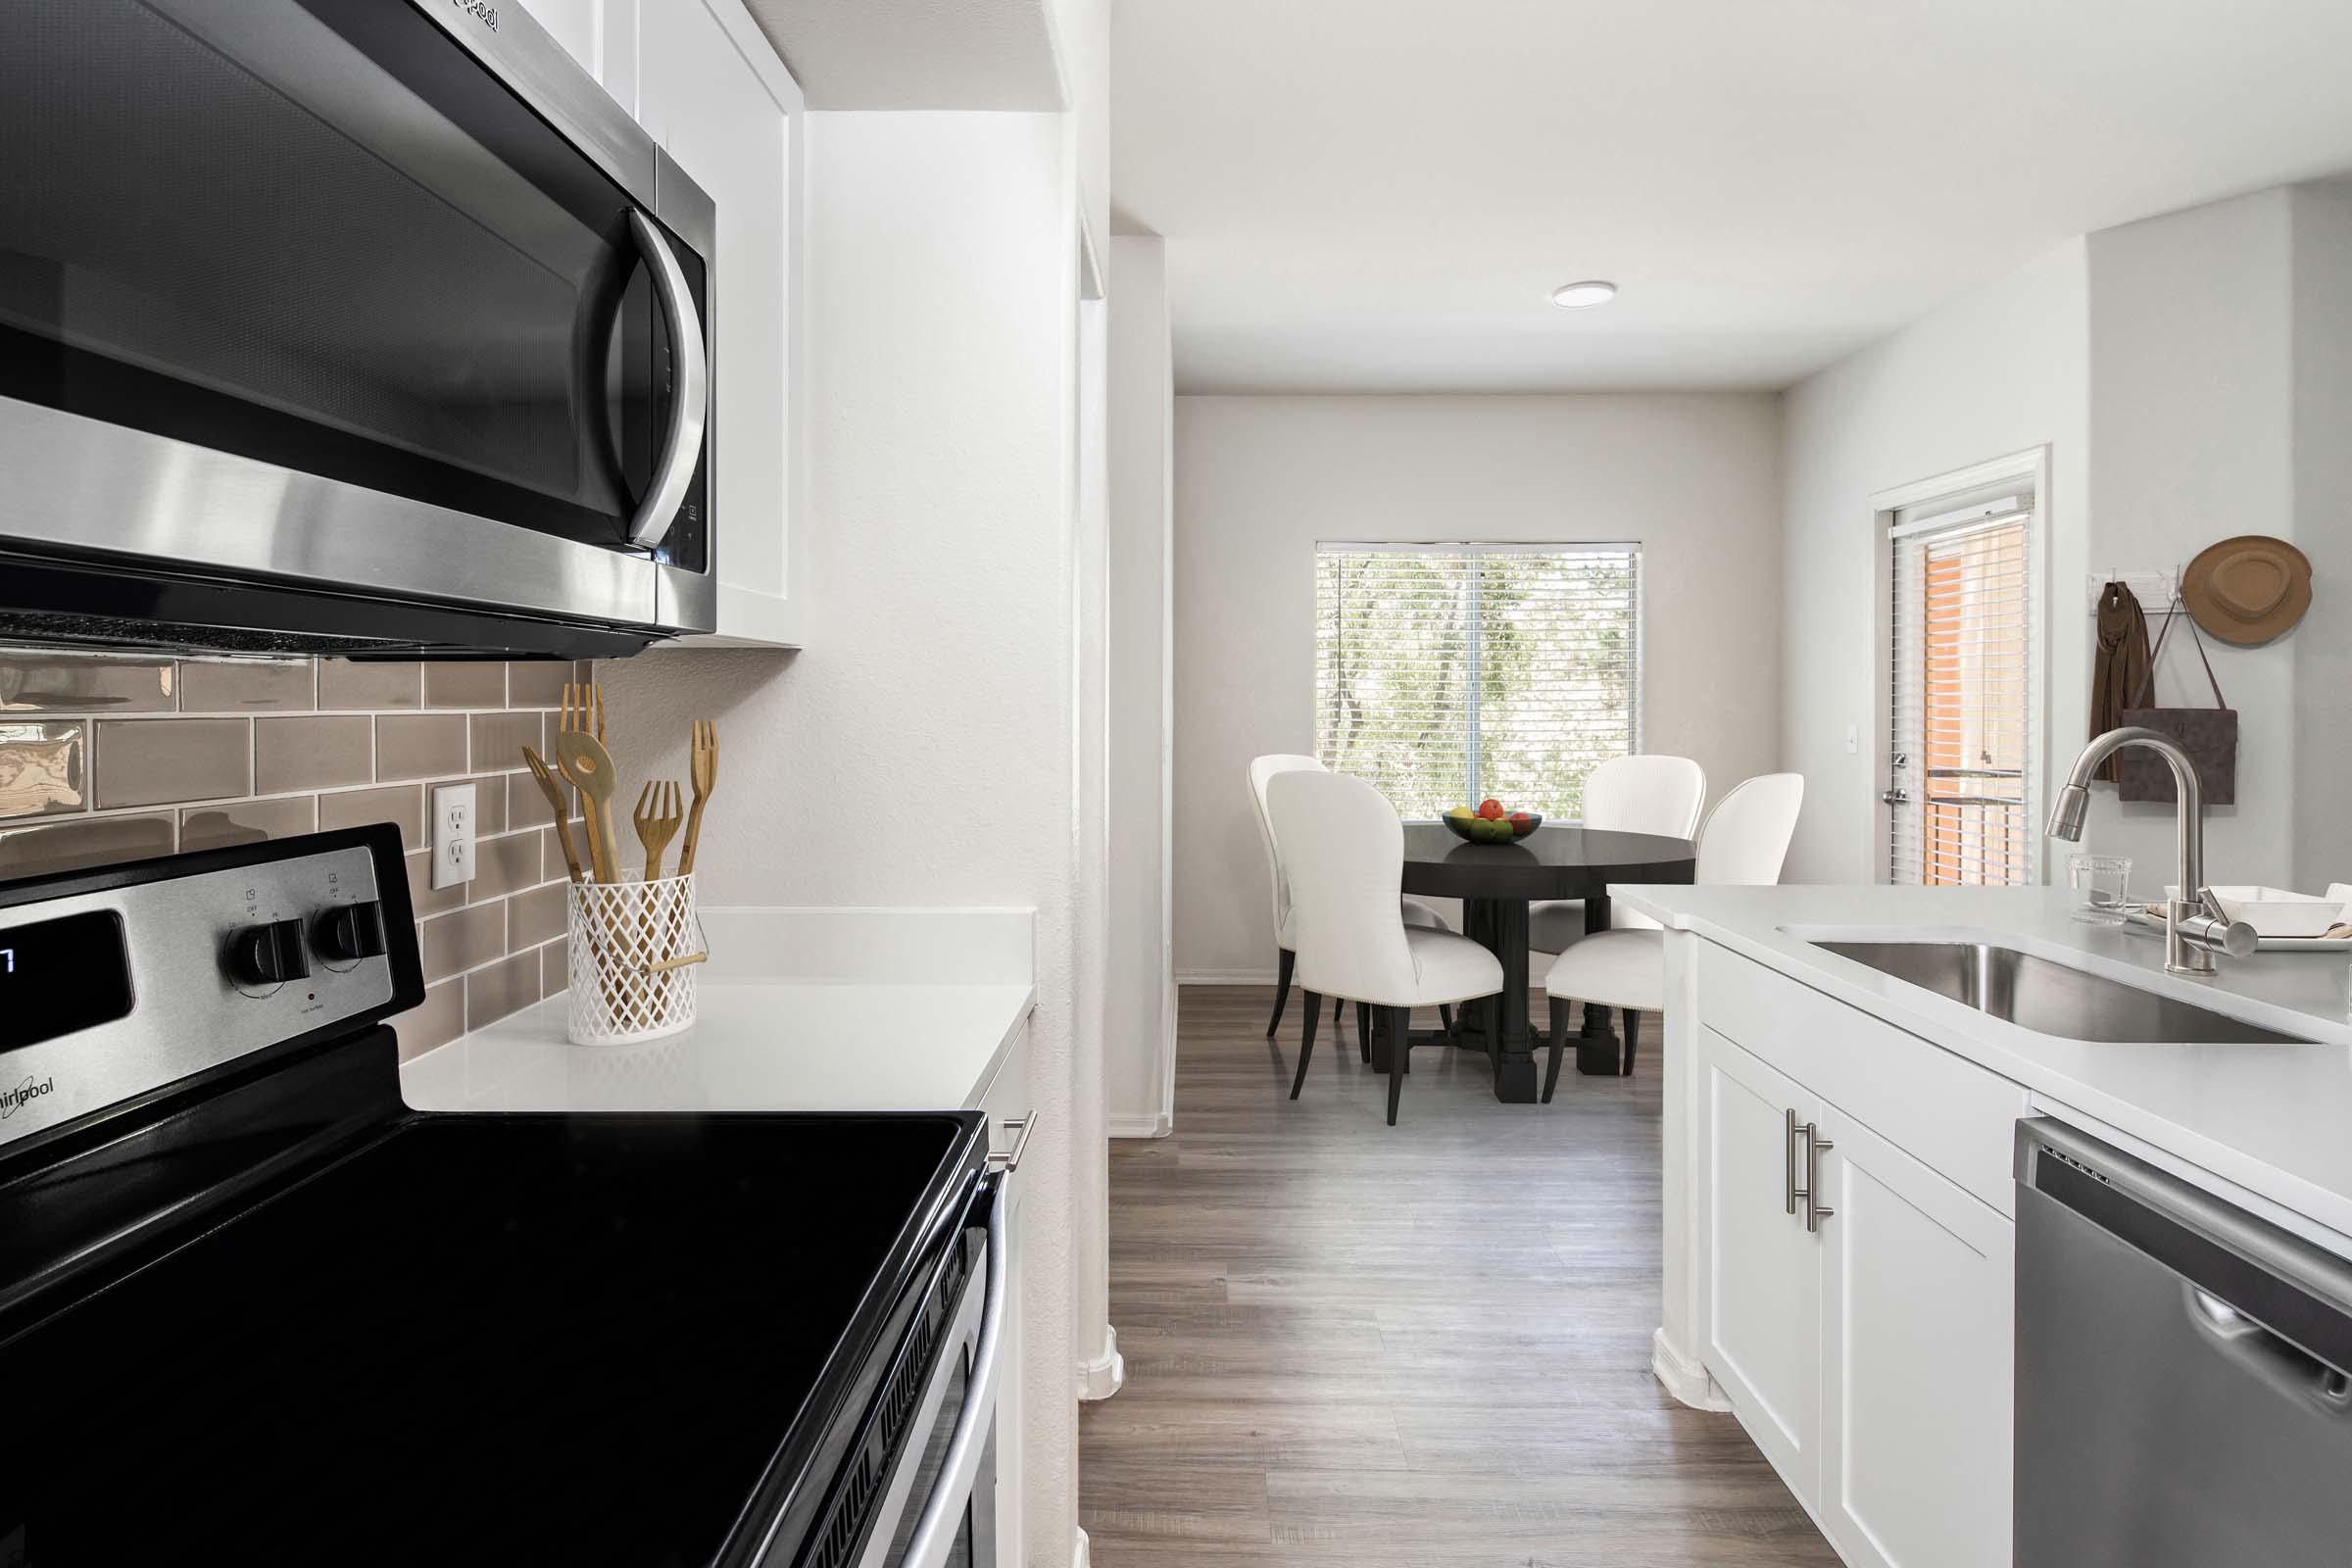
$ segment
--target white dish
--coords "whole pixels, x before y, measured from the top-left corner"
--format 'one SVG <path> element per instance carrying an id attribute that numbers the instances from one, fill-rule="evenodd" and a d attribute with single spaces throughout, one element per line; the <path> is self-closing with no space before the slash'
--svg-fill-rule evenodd
<path id="1" fill-rule="evenodd" d="M 2342 917 L 2346 900 L 2339 894 L 2328 898 L 2263 886 L 2212 886 L 2210 890 L 2228 917 L 2251 925 L 2260 937 L 2305 940 L 2322 939 Z M 2166 886 L 2166 897 L 2177 897 L 2174 886 Z"/>

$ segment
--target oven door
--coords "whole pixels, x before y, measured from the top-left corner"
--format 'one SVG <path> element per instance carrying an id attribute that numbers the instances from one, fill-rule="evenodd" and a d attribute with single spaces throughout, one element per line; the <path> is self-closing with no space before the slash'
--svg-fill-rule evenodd
<path id="1" fill-rule="evenodd" d="M 935 1300 L 916 1312 L 861 1427 L 859 1440 L 807 1542 L 789 1559 L 804 1568 L 996 1568 L 996 1412 L 1003 1368 L 1007 1278 L 1005 1176 L 1000 1171 L 983 1179 L 953 1255 L 934 1278 Z"/>
<path id="2" fill-rule="evenodd" d="M 634 626 L 703 629 L 712 622 L 708 454 L 713 208 L 521 7 L 369 0 L 11 0 L 0 18 L 0 552 L 20 560 L 96 563 L 310 591 Z"/>

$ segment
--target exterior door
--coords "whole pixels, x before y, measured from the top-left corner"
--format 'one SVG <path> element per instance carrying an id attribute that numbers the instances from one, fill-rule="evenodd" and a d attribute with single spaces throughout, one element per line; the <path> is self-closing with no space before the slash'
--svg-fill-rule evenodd
<path id="1" fill-rule="evenodd" d="M 1707 1323 L 1702 1359 L 1743 1417 L 1746 1428 L 1794 1493 L 1810 1497 L 1819 1474 L 1821 1287 L 1820 1247 L 1788 1198 L 1798 1168 L 1789 1124 L 1818 1120 L 1811 1095 L 1715 1031 L 1702 1027 L 1704 1136 L 1706 1143 L 1705 1241 Z"/>
<path id="2" fill-rule="evenodd" d="M 2004 1568 L 2011 1561 L 2013 1227 L 2009 1220 L 1840 1112 L 1825 1105 L 1821 1135 L 1834 1145 L 1820 1156 L 1823 1193 L 1834 1213 L 1822 1221 L 1824 1339 L 1821 1483 L 1817 1514 L 1846 1562 L 1857 1568 Z"/>
<path id="3" fill-rule="evenodd" d="M 2039 591 L 2034 503 L 2029 487 L 1984 500 L 1936 502 L 1895 512 L 1889 533 L 1888 621 L 1891 631 L 1885 792 L 1888 882 L 1938 885 L 2022 885 L 2039 880 L 2034 770 L 2040 695 L 2034 600 Z"/>

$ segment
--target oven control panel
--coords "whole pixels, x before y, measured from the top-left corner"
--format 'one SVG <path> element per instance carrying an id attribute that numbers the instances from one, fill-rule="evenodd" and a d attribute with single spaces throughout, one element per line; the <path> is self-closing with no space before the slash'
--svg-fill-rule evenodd
<path id="1" fill-rule="evenodd" d="M 416 974 L 415 943 L 396 830 L 387 826 L 188 856 L 40 883 L 0 907 L 0 1146 L 261 1050 L 382 1014 L 397 998 L 400 973 Z M 404 878 L 395 889 L 378 885 L 386 875 Z"/>

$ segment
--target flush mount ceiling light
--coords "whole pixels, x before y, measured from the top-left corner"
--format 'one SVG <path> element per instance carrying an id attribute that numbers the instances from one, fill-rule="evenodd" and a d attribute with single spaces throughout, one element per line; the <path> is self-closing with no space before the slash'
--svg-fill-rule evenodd
<path id="1" fill-rule="evenodd" d="M 1617 296 L 1617 285 L 1610 281 L 1594 279 L 1567 283 L 1553 290 L 1549 298 L 1554 305 L 1564 309 L 1584 309 L 1605 304 Z"/>

